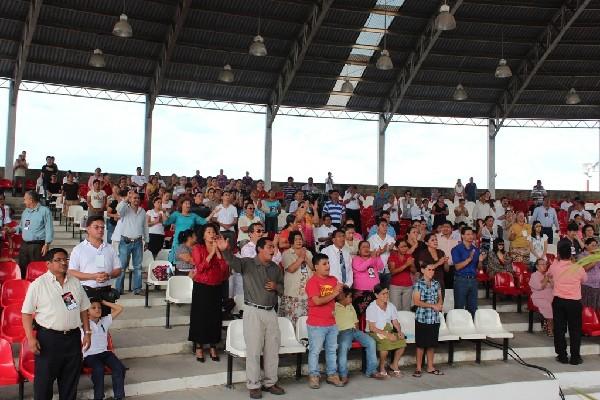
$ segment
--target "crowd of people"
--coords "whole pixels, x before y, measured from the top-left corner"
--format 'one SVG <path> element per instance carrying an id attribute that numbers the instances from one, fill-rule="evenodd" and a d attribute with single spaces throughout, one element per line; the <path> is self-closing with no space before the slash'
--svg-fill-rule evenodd
<path id="1" fill-rule="evenodd" d="M 130 265 L 133 269 L 133 293 L 142 296 L 142 253 L 147 248 L 154 257 L 167 245 L 174 275 L 187 275 L 194 281 L 188 340 L 194 343 L 196 361 L 204 363 L 207 346 L 211 360 L 217 363 L 223 316 L 235 295 L 243 295 L 245 306 L 243 313 L 247 384 L 251 398 L 261 398 L 263 390 L 278 395 L 286 393 L 276 382 L 280 341 L 277 316 L 288 317 L 294 324 L 307 315 L 309 387 L 320 387 L 319 352 L 325 351 L 327 383 L 342 387 L 348 383 L 347 353 L 355 339 L 367 350 L 366 376 L 381 380 L 401 376 L 399 361 L 407 344 L 396 311 L 415 311 L 416 368 L 411 376 L 422 377 L 423 355 L 427 360 L 425 373 L 444 375 L 433 363 L 445 290 L 453 287 L 454 305 L 475 315 L 478 305 L 477 271 L 484 269 L 491 278 L 498 272 L 512 272 L 513 261 L 530 265 L 532 300 L 544 316 L 546 333 L 554 336 L 557 361 L 580 365 L 581 304 L 600 309 L 600 264 L 577 265 L 573 261 L 597 251 L 600 216 L 592 218 L 579 201 L 561 206 L 571 222 L 556 246 L 557 260 L 552 263 L 548 250 L 559 230 L 558 216 L 539 180 L 532 192 L 533 208 L 528 212 L 514 209 L 506 197 L 494 202 L 488 190 L 478 190 L 472 178 L 464 188 L 459 179 L 453 192 L 453 222 L 446 196 L 435 189 L 430 198 L 413 198 L 410 190 L 397 197 L 385 183 L 372 198 L 373 226 L 366 226 L 360 212 L 367 200 L 353 185 L 340 192 L 330 172 L 321 191 L 310 177 L 308 184 L 297 188 L 292 177 L 278 191 L 250 178 L 229 179 L 222 170 L 215 177 L 178 177 L 144 176 L 140 167 L 132 177 L 120 176 L 116 184 L 98 168 L 88 181 L 86 197 L 81 195 L 82 185 L 75 182 L 75 174 L 68 173 L 60 191 L 51 186 L 58 180 L 58 168 L 50 156 L 39 190 L 24 193 L 25 210 L 15 231 L 24 235 L 18 261 L 25 274 L 28 262 L 45 259 L 50 271 L 30 286 L 23 308 L 25 330 L 30 347 L 36 354 L 36 398 L 46 398 L 53 379 L 59 377 L 60 399 L 74 399 L 81 359 L 73 361 L 83 339 L 85 364 L 92 367 L 96 398 L 103 398 L 103 375 L 98 372 L 103 364 L 112 367 L 115 398 L 123 398 L 124 368 L 107 346 L 107 328 L 123 308 L 112 304 L 124 291 L 124 276 Z M 87 204 L 87 237 L 69 255 L 63 249 L 49 249 L 53 239 L 52 216 L 42 201 L 52 201 L 61 196 L 64 205 Z M 566 352 L 565 334 L 568 326 L 570 335 L 570 359 Z M 279 226 L 280 213 L 286 214 L 284 227 Z M 75 183 L 78 189 L 74 196 L 69 186 Z M 469 212 L 466 201 L 475 203 Z M 261 376 L 261 354 L 264 372 Z"/>

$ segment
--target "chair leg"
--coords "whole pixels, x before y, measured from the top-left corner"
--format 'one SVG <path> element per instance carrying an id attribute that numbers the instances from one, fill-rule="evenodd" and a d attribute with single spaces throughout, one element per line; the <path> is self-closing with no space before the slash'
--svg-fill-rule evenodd
<path id="1" fill-rule="evenodd" d="M 24 400 L 24 380 L 22 379 L 19 383 L 19 400 Z"/>
<path id="2" fill-rule="evenodd" d="M 167 301 L 166 306 L 166 323 L 165 328 L 167 329 L 171 329 L 170 320 L 170 302 Z"/>
<path id="3" fill-rule="evenodd" d="M 72 238 L 75 238 L 75 223 L 73 223 L 72 226 Z"/>
<path id="4" fill-rule="evenodd" d="M 497 303 L 497 299 L 496 292 L 493 292 L 492 295 L 492 301 L 493 309 L 496 310 Z"/>
<path id="5" fill-rule="evenodd" d="M 301 372 L 302 367 L 302 363 L 303 353 L 297 353 L 296 358 L 296 376 L 295 374 L 296 380 L 300 380 L 302 375 L 302 370 Z"/>
<path id="6" fill-rule="evenodd" d="M 476 363 L 479 364 L 481 363 L 481 340 L 477 340 L 476 343 Z"/>
<path id="7" fill-rule="evenodd" d="M 232 380 L 233 358 L 231 354 L 228 354 L 227 359 L 227 380 L 226 387 L 230 389 L 233 389 Z"/>
<path id="8" fill-rule="evenodd" d="M 517 311 L 518 313 L 522 313 L 522 298 L 520 294 L 517 297 Z"/>
<path id="9" fill-rule="evenodd" d="M 529 312 L 528 329 L 528 333 L 533 333 L 533 325 L 534 315 L 533 311 L 530 310 Z"/>
<path id="10" fill-rule="evenodd" d="M 148 282 L 146 282 L 145 287 L 145 307 L 148 308 L 149 308 L 149 286 Z"/>
<path id="11" fill-rule="evenodd" d="M 451 365 L 453 364 L 454 352 L 454 341 L 449 341 L 448 344 L 448 364 Z"/>
<path id="12" fill-rule="evenodd" d="M 128 287 L 129 292 L 132 292 L 132 280 L 133 272 L 132 268 L 129 272 L 129 282 Z"/>
<path id="13" fill-rule="evenodd" d="M 508 348 L 509 340 L 508 338 L 504 338 L 503 341 L 503 361 L 505 361 L 505 363 L 508 359 Z"/>
<path id="14" fill-rule="evenodd" d="M 491 282 L 487 281 L 485 282 L 486 298 L 487 299 L 491 298 L 490 297 L 490 283 Z"/>

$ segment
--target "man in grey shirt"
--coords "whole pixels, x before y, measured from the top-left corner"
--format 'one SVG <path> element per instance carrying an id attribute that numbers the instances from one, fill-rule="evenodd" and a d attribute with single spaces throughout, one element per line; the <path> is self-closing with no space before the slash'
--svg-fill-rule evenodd
<path id="1" fill-rule="evenodd" d="M 246 365 L 247 385 L 251 399 L 258 399 L 262 397 L 261 389 L 276 395 L 281 395 L 285 393 L 284 389 L 277 385 L 278 377 L 280 334 L 277 315 L 275 308 L 278 303 L 278 296 L 283 295 L 283 274 L 278 265 L 272 261 L 275 251 L 273 241 L 265 237 L 259 239 L 256 244 L 257 257 L 252 258 L 248 257 L 240 258 L 234 257 L 231 251 L 227 249 L 227 241 L 221 237 L 217 241 L 217 245 L 231 269 L 242 275 L 244 292 L 244 302 L 246 306 L 243 321 L 244 337 L 246 344 Z M 262 351 L 264 362 L 264 379 L 261 385 L 261 373 L 260 360 Z"/>

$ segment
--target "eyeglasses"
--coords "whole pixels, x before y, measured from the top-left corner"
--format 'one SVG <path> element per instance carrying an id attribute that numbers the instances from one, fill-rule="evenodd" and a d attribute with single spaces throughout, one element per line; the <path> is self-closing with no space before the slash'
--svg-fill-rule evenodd
<path id="1" fill-rule="evenodd" d="M 263 233 L 266 231 L 262 230 L 255 230 L 254 233 Z"/>
<path id="2" fill-rule="evenodd" d="M 69 259 L 67 258 L 61 258 L 57 259 L 53 259 L 50 261 L 57 263 L 68 263 L 69 261 Z"/>
<path id="3" fill-rule="evenodd" d="M 255 210 L 255 208 L 253 207 L 247 207 L 248 210 Z"/>

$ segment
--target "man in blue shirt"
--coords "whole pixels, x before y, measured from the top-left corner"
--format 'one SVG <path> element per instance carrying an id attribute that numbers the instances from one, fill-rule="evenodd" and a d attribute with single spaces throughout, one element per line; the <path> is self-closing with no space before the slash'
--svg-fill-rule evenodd
<path id="1" fill-rule="evenodd" d="M 477 269 L 482 267 L 482 263 L 486 256 L 485 252 L 480 252 L 478 248 L 473 244 L 474 238 L 473 228 L 465 226 L 461 230 L 462 243 L 460 243 L 451 250 L 452 259 L 455 267 L 454 282 L 454 303 L 455 309 L 466 309 L 474 316 L 477 309 L 478 285 L 476 277 L 477 273 Z"/>
<path id="2" fill-rule="evenodd" d="M 46 254 L 53 239 L 54 232 L 53 225 L 53 219 L 50 210 L 46 207 L 41 205 L 39 195 L 34 191 L 28 191 L 24 196 L 24 200 L 25 209 L 22 214 L 19 226 L 14 229 L 15 232 L 22 234 L 23 242 L 20 249 L 18 259 L 18 263 L 21 270 L 21 277 L 25 278 L 28 264 L 33 261 L 43 261 Z"/>
<path id="3" fill-rule="evenodd" d="M 534 209 L 532 217 L 532 221 L 540 221 L 542 228 L 542 233 L 547 235 L 548 239 L 548 245 L 553 243 L 554 230 L 553 232 L 553 225 L 558 229 L 559 225 L 556 210 L 550 206 L 550 201 L 548 197 L 543 198 L 543 204 L 539 206 Z"/>

